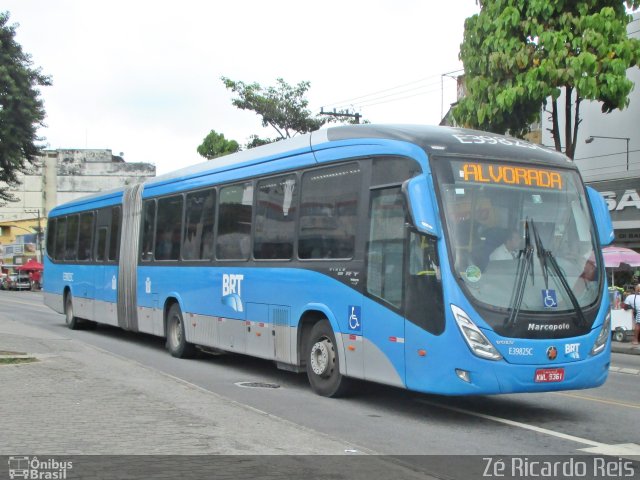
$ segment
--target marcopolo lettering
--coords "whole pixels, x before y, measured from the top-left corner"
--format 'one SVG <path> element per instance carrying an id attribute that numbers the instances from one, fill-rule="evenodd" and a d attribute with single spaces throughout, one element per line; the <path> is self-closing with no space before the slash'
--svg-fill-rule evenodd
<path id="1" fill-rule="evenodd" d="M 530 331 L 549 331 L 547 332 L 556 331 L 570 330 L 570 324 L 566 323 L 558 324 L 541 324 L 529 323 L 527 330 Z"/>

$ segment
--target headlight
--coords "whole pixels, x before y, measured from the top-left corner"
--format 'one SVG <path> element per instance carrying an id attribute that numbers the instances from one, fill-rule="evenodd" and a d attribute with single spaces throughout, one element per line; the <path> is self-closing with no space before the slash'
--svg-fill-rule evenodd
<path id="1" fill-rule="evenodd" d="M 463 337 L 467 343 L 471 351 L 477 356 L 485 359 L 494 360 L 499 360 L 503 358 L 502 356 L 495 348 L 477 326 L 470 320 L 468 315 L 461 309 L 455 305 L 451 305 L 452 312 Z"/>
<path id="2" fill-rule="evenodd" d="M 590 353 L 591 356 L 597 355 L 603 351 L 611 334 L 611 314 L 612 313 L 608 312 L 599 334 Z"/>

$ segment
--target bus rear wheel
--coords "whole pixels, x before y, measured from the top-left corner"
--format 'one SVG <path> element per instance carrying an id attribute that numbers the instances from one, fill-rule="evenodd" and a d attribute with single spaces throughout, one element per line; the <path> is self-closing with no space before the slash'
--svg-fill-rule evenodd
<path id="1" fill-rule="evenodd" d="M 71 293 L 68 293 L 65 299 L 65 322 L 68 328 L 72 330 L 76 330 L 80 328 L 80 320 L 74 314 L 73 302 Z"/>
<path id="2" fill-rule="evenodd" d="M 327 320 L 322 320 L 314 325 L 308 337 L 305 352 L 307 375 L 313 391 L 321 396 L 330 397 L 338 397 L 346 394 L 350 386 L 350 381 L 339 372 L 339 357 L 336 345 L 335 337 L 331 326 Z"/>
<path id="3" fill-rule="evenodd" d="M 170 354 L 177 358 L 189 358 L 194 356 L 196 352 L 195 346 L 186 341 L 185 331 L 183 318 L 179 304 L 173 304 L 169 310 L 167 320 L 167 327 L 166 346 Z"/>

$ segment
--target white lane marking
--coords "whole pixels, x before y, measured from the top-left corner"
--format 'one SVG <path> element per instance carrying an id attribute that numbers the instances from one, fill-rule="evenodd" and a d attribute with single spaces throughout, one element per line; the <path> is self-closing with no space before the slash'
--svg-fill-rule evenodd
<path id="1" fill-rule="evenodd" d="M 577 449 L 588 453 L 615 456 L 627 458 L 636 459 L 640 458 L 640 445 L 634 444 L 635 443 L 611 445 L 551 430 L 520 422 L 471 411 L 456 407 L 443 405 L 425 400 L 419 398 L 419 402 L 464 414 L 469 415 L 519 428 L 521 428 L 586 445 L 590 447 Z"/>
<path id="2" fill-rule="evenodd" d="M 609 447 L 610 445 L 579 437 L 520 422 L 471 411 L 456 407 L 444 405 L 435 402 L 419 399 L 418 401 L 429 405 L 488 420 L 504 424 L 515 427 L 529 430 L 582 444 L 600 448 Z"/>
<path id="3" fill-rule="evenodd" d="M 636 459 L 640 459 L 640 445 L 632 443 L 627 444 L 611 445 L 606 445 L 602 447 L 593 447 L 578 450 L 593 454 L 615 456 Z"/>

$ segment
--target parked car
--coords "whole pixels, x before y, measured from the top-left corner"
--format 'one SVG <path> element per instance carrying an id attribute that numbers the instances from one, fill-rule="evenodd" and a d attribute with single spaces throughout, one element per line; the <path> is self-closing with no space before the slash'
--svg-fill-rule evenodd
<path id="1" fill-rule="evenodd" d="M 13 290 L 31 290 L 31 280 L 27 272 L 18 272 L 16 280 L 13 286 Z"/>
<path id="2" fill-rule="evenodd" d="M 16 274 L 10 274 L 4 277 L 2 284 L 2 289 L 7 290 L 31 290 L 31 282 L 28 274 L 20 272 Z"/>
<path id="3" fill-rule="evenodd" d="M 2 285 L 2 289 L 5 290 L 11 290 L 13 289 L 13 285 L 16 283 L 17 279 L 17 274 L 8 274 L 3 278 Z"/>

